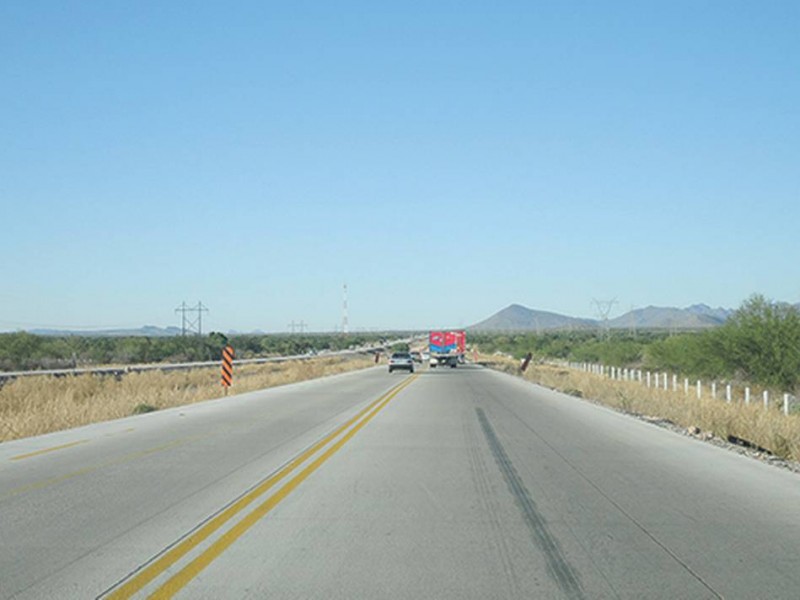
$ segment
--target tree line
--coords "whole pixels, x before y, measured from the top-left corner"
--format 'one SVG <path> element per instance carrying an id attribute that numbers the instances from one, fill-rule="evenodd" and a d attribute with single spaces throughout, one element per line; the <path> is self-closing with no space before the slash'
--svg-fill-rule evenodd
<path id="1" fill-rule="evenodd" d="M 219 360 L 224 346 L 229 343 L 235 348 L 237 358 L 284 356 L 342 350 L 382 341 L 387 333 L 325 334 L 226 335 L 216 332 L 201 336 L 143 337 L 42 336 L 24 332 L 0 333 L 0 371 L 71 368 L 111 364 L 169 363 Z"/>

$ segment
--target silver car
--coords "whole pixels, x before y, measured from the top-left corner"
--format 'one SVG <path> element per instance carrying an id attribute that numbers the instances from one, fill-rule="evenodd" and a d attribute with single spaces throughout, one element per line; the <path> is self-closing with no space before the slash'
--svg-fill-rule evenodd
<path id="1" fill-rule="evenodd" d="M 414 362 L 409 352 L 396 352 L 391 355 L 388 365 L 389 374 L 395 370 L 407 370 L 412 374 L 414 371 Z"/>

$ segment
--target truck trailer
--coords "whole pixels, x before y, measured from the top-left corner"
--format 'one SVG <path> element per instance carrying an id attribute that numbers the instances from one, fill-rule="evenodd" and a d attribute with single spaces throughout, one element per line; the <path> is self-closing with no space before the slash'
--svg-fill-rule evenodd
<path id="1" fill-rule="evenodd" d="M 438 366 L 449 366 L 452 368 L 456 368 L 459 362 L 464 362 L 464 356 L 466 349 L 466 334 L 464 330 L 458 331 L 431 331 L 429 335 L 430 368 L 434 368 Z"/>

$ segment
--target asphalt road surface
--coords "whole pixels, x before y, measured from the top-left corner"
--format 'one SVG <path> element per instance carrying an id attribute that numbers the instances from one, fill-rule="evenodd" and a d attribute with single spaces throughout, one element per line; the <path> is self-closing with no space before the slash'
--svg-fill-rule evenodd
<path id="1" fill-rule="evenodd" d="M 791 599 L 800 597 L 800 478 L 795 475 L 585 402 L 476 366 L 390 374 L 382 367 L 0 445 L 0 598 L 392 598 L 540 598 Z"/>

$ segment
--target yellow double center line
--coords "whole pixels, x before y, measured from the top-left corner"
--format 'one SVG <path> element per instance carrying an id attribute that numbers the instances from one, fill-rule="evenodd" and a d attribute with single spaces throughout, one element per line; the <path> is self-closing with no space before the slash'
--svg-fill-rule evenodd
<path id="1" fill-rule="evenodd" d="M 343 436 L 298 473 L 286 485 L 238 522 L 215 541 L 210 546 L 157 589 L 150 597 L 156 599 L 171 598 L 249 529 L 276 506 L 345 444 L 403 389 L 419 377 L 415 374 L 373 402 L 344 424 L 297 457 L 284 468 L 258 485 L 181 542 L 174 546 L 153 562 L 145 567 L 107 596 L 111 600 L 127 599 L 137 593 L 215 533 L 236 516 L 284 479 L 323 448 L 345 432 Z"/>

